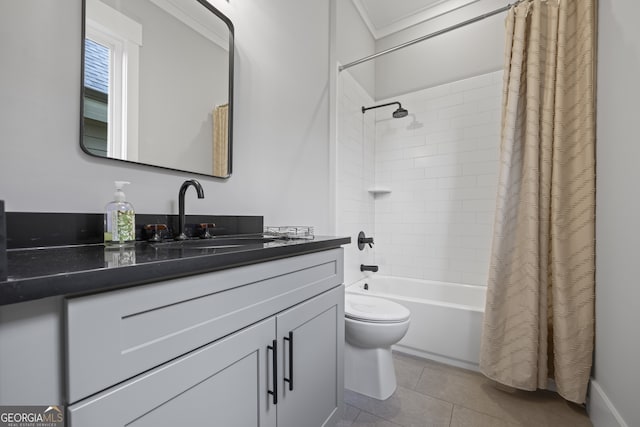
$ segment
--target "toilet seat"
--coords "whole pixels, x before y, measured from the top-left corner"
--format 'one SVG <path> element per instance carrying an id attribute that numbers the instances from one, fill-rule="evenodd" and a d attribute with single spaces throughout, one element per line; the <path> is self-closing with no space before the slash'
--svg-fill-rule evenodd
<path id="1" fill-rule="evenodd" d="M 400 323 L 408 320 L 410 316 L 410 311 L 402 305 L 386 299 L 375 297 L 356 294 L 345 294 L 345 316 L 353 320 L 376 323 Z"/>

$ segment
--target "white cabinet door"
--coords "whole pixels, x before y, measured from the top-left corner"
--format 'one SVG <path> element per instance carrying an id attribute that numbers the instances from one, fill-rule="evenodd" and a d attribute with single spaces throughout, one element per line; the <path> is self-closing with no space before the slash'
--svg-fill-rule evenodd
<path id="1" fill-rule="evenodd" d="M 282 360 L 278 374 L 281 379 L 279 383 L 279 393 L 281 397 L 278 403 L 278 427 L 310 427 L 333 426 L 339 419 L 339 410 L 343 397 L 343 356 L 344 334 L 344 286 L 339 286 L 292 308 L 276 316 L 279 348 L 279 356 Z"/>
<path id="2" fill-rule="evenodd" d="M 148 427 L 202 426 L 221 427 L 276 427 L 276 409 L 268 392 L 273 386 L 272 359 L 274 355 L 267 347 L 272 345 L 276 323 L 272 317 L 197 350 L 97 395 L 81 401 L 68 408 L 69 427 L 106 427 L 123 426 Z"/>

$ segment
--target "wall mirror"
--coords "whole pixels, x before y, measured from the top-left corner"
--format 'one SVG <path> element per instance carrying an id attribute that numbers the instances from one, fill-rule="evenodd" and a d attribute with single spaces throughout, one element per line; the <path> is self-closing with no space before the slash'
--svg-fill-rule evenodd
<path id="1" fill-rule="evenodd" d="M 223 178 L 229 178 L 232 168 L 233 78 L 233 26 L 230 20 L 205 0 L 84 0 L 82 96 L 81 113 L 81 147 L 89 155 Z"/>

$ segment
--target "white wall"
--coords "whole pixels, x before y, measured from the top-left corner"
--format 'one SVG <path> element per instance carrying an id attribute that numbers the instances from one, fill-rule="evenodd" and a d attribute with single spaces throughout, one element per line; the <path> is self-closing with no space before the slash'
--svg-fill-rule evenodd
<path id="1" fill-rule="evenodd" d="M 266 224 L 280 225 L 287 224 L 314 225 L 319 235 L 331 229 L 329 154 L 329 100 L 330 0 L 313 1 L 281 0 L 251 2 L 212 0 L 213 4 L 229 16 L 236 27 L 235 120 L 233 176 L 227 181 L 198 176 L 207 197 L 196 201 L 195 193 L 188 196 L 187 213 L 264 215 Z M 113 180 L 128 180 L 133 183 L 127 191 L 128 198 L 140 213 L 177 213 L 177 192 L 182 181 L 193 176 L 148 167 L 125 165 L 104 159 L 93 158 L 83 153 L 79 146 L 80 52 L 81 1 L 25 0 L 0 3 L 0 53 L 3 59 L 0 69 L 0 199 L 5 199 L 7 211 L 101 212 L 113 193 Z"/>
<path id="2" fill-rule="evenodd" d="M 503 57 L 504 47 L 504 24 L 505 12 L 381 57 L 375 60 L 376 98 L 383 99 L 421 89 L 475 76 L 502 69 L 504 61 Z M 376 43 L 376 51 L 381 51 L 497 9 L 511 2 L 507 0 L 480 0 L 465 7 L 380 39 Z"/>
<path id="3" fill-rule="evenodd" d="M 640 148 L 637 124 L 640 117 L 640 105 L 638 97 L 640 93 L 640 27 L 638 23 L 640 4 L 635 0 L 599 0 L 599 9 L 597 137 L 596 286 L 596 342 L 594 375 L 590 394 L 590 415 L 596 427 L 624 425 L 640 426 L 640 408 L 638 404 L 638 389 L 640 385 L 640 335 L 638 331 L 640 324 L 640 312 L 637 305 L 640 300 L 640 230 L 638 223 L 640 212 L 640 194 L 637 187 L 640 182 Z"/>
<path id="4" fill-rule="evenodd" d="M 351 0 L 337 0 L 337 15 L 336 38 L 338 41 L 336 49 L 337 60 L 343 65 L 370 55 L 375 52 L 375 41 L 374 39 Z M 375 69 L 374 62 L 367 62 L 348 69 L 352 75 L 366 91 L 370 96 L 375 97 Z"/>
<path id="5" fill-rule="evenodd" d="M 499 165 L 499 140 L 502 81 L 502 70 L 395 97 L 393 101 L 399 101 L 410 111 L 407 117 L 399 119 L 390 118 L 394 107 L 377 110 L 375 164 L 377 186 L 391 188 L 391 193 L 378 195 L 375 202 L 376 260 L 383 274 L 422 279 L 481 285 L 487 285 L 492 229 L 496 200 Z"/>
<path id="6" fill-rule="evenodd" d="M 364 276 L 358 267 L 362 264 L 374 264 L 373 250 L 366 246 L 362 252 L 357 248 L 357 236 L 361 230 L 369 237 L 374 235 L 374 198 L 367 190 L 374 186 L 374 145 L 375 129 L 373 112 L 362 113 L 361 107 L 371 105 L 374 100 L 347 70 L 340 73 L 338 84 L 338 118 L 336 208 L 337 212 L 336 229 L 338 235 L 351 236 L 352 244 L 345 247 L 345 284 L 351 284 Z"/>

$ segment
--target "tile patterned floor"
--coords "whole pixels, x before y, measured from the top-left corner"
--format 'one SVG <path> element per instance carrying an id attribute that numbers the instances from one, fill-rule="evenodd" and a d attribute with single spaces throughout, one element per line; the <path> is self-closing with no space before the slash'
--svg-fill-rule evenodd
<path id="1" fill-rule="evenodd" d="M 569 403 L 554 393 L 545 391 L 530 392 L 516 391 L 511 392 L 497 389 L 492 381 L 477 373 L 394 352 L 394 359 L 398 384 L 397 392 L 385 401 L 379 401 L 345 389 L 345 412 L 337 427 L 410 427 L 417 426 L 458 427 L 592 427 L 584 408 Z"/>

